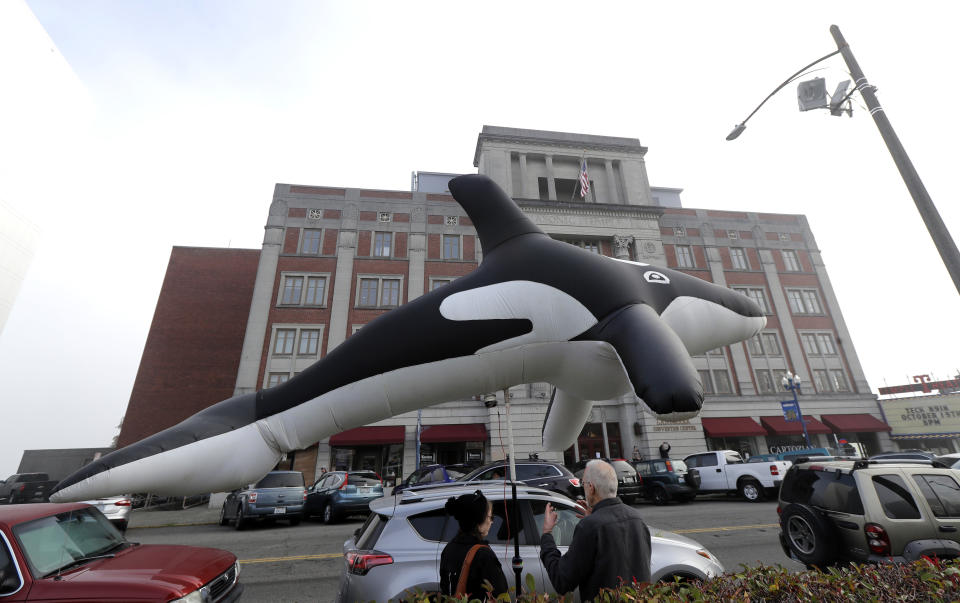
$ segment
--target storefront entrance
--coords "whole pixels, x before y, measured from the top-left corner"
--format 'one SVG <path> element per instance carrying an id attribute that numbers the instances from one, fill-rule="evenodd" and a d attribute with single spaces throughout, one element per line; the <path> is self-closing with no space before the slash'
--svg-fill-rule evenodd
<path id="1" fill-rule="evenodd" d="M 577 444 L 564 451 L 564 464 L 569 467 L 573 466 L 580 460 L 589 459 L 606 456 L 606 449 L 604 445 L 603 423 L 586 423 L 577 439 Z M 607 441 L 609 448 L 610 458 L 623 458 L 620 428 L 619 423 L 613 422 L 606 423 Z"/>

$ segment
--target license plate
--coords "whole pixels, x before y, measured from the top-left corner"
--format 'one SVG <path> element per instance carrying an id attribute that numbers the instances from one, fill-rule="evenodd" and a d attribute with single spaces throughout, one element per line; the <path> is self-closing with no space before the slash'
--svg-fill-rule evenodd
<path id="1" fill-rule="evenodd" d="M 368 494 L 371 492 L 372 488 L 370 487 L 358 487 L 358 492 L 361 494 Z"/>
<path id="2" fill-rule="evenodd" d="M 285 514 L 286 510 L 285 507 L 276 507 L 274 510 L 274 514 Z"/>

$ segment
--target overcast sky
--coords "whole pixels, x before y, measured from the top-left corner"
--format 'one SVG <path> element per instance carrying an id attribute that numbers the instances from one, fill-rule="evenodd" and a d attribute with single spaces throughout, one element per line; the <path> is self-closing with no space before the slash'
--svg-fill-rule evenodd
<path id="1" fill-rule="evenodd" d="M 854 2 L 830 3 L 711 2 L 499 2 L 469 3 L 0 0 L 0 199 L 41 228 L 34 260 L 0 338 L 0 475 L 16 471 L 23 449 L 109 446 L 126 408 L 172 245 L 259 248 L 275 182 L 407 190 L 411 171 L 476 172 L 471 159 L 483 124 L 638 138 L 645 147 L 651 184 L 682 189 L 685 207 L 806 214 L 815 235 L 871 387 L 904 383 L 913 375 L 953 376 L 959 369 L 960 299 L 861 98 L 855 97 L 853 119 L 797 110 L 796 87 L 788 86 L 757 113 L 735 143 L 723 137 L 787 76 L 836 48 L 828 26 L 839 25 L 952 234 L 960 233 L 957 174 L 958 82 L 952 71 L 958 54 L 953 3 Z M 820 65 L 830 90 L 847 75 L 839 55 Z"/>

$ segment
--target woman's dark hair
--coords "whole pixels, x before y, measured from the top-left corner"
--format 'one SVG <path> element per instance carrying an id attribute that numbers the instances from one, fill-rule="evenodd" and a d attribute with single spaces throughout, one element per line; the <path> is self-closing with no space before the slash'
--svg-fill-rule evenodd
<path id="1" fill-rule="evenodd" d="M 475 533 L 477 527 L 485 521 L 489 509 L 489 505 L 487 500 L 479 489 L 473 493 L 449 498 L 445 505 L 446 511 L 456 519 L 462 532 L 467 533 Z"/>

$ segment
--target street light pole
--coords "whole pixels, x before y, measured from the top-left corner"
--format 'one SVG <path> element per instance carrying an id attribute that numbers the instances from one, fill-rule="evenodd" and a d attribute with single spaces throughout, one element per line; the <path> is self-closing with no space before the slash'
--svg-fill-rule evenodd
<path id="1" fill-rule="evenodd" d="M 799 376 L 793 374 L 788 371 L 784 376 L 782 380 L 782 384 L 784 388 L 792 392 L 794 401 L 802 428 L 805 441 L 807 448 L 812 448 L 808 433 L 806 424 L 799 402 L 797 394 L 800 388 L 801 380 Z"/>
<path id="2" fill-rule="evenodd" d="M 859 90 L 902 177 L 957 289 L 960 293 L 960 252 L 926 190 L 917 172 L 899 140 L 875 95 L 873 86 L 869 85 L 850 48 L 836 25 L 831 25 L 830 31 L 846 63 L 855 86 Z"/>

